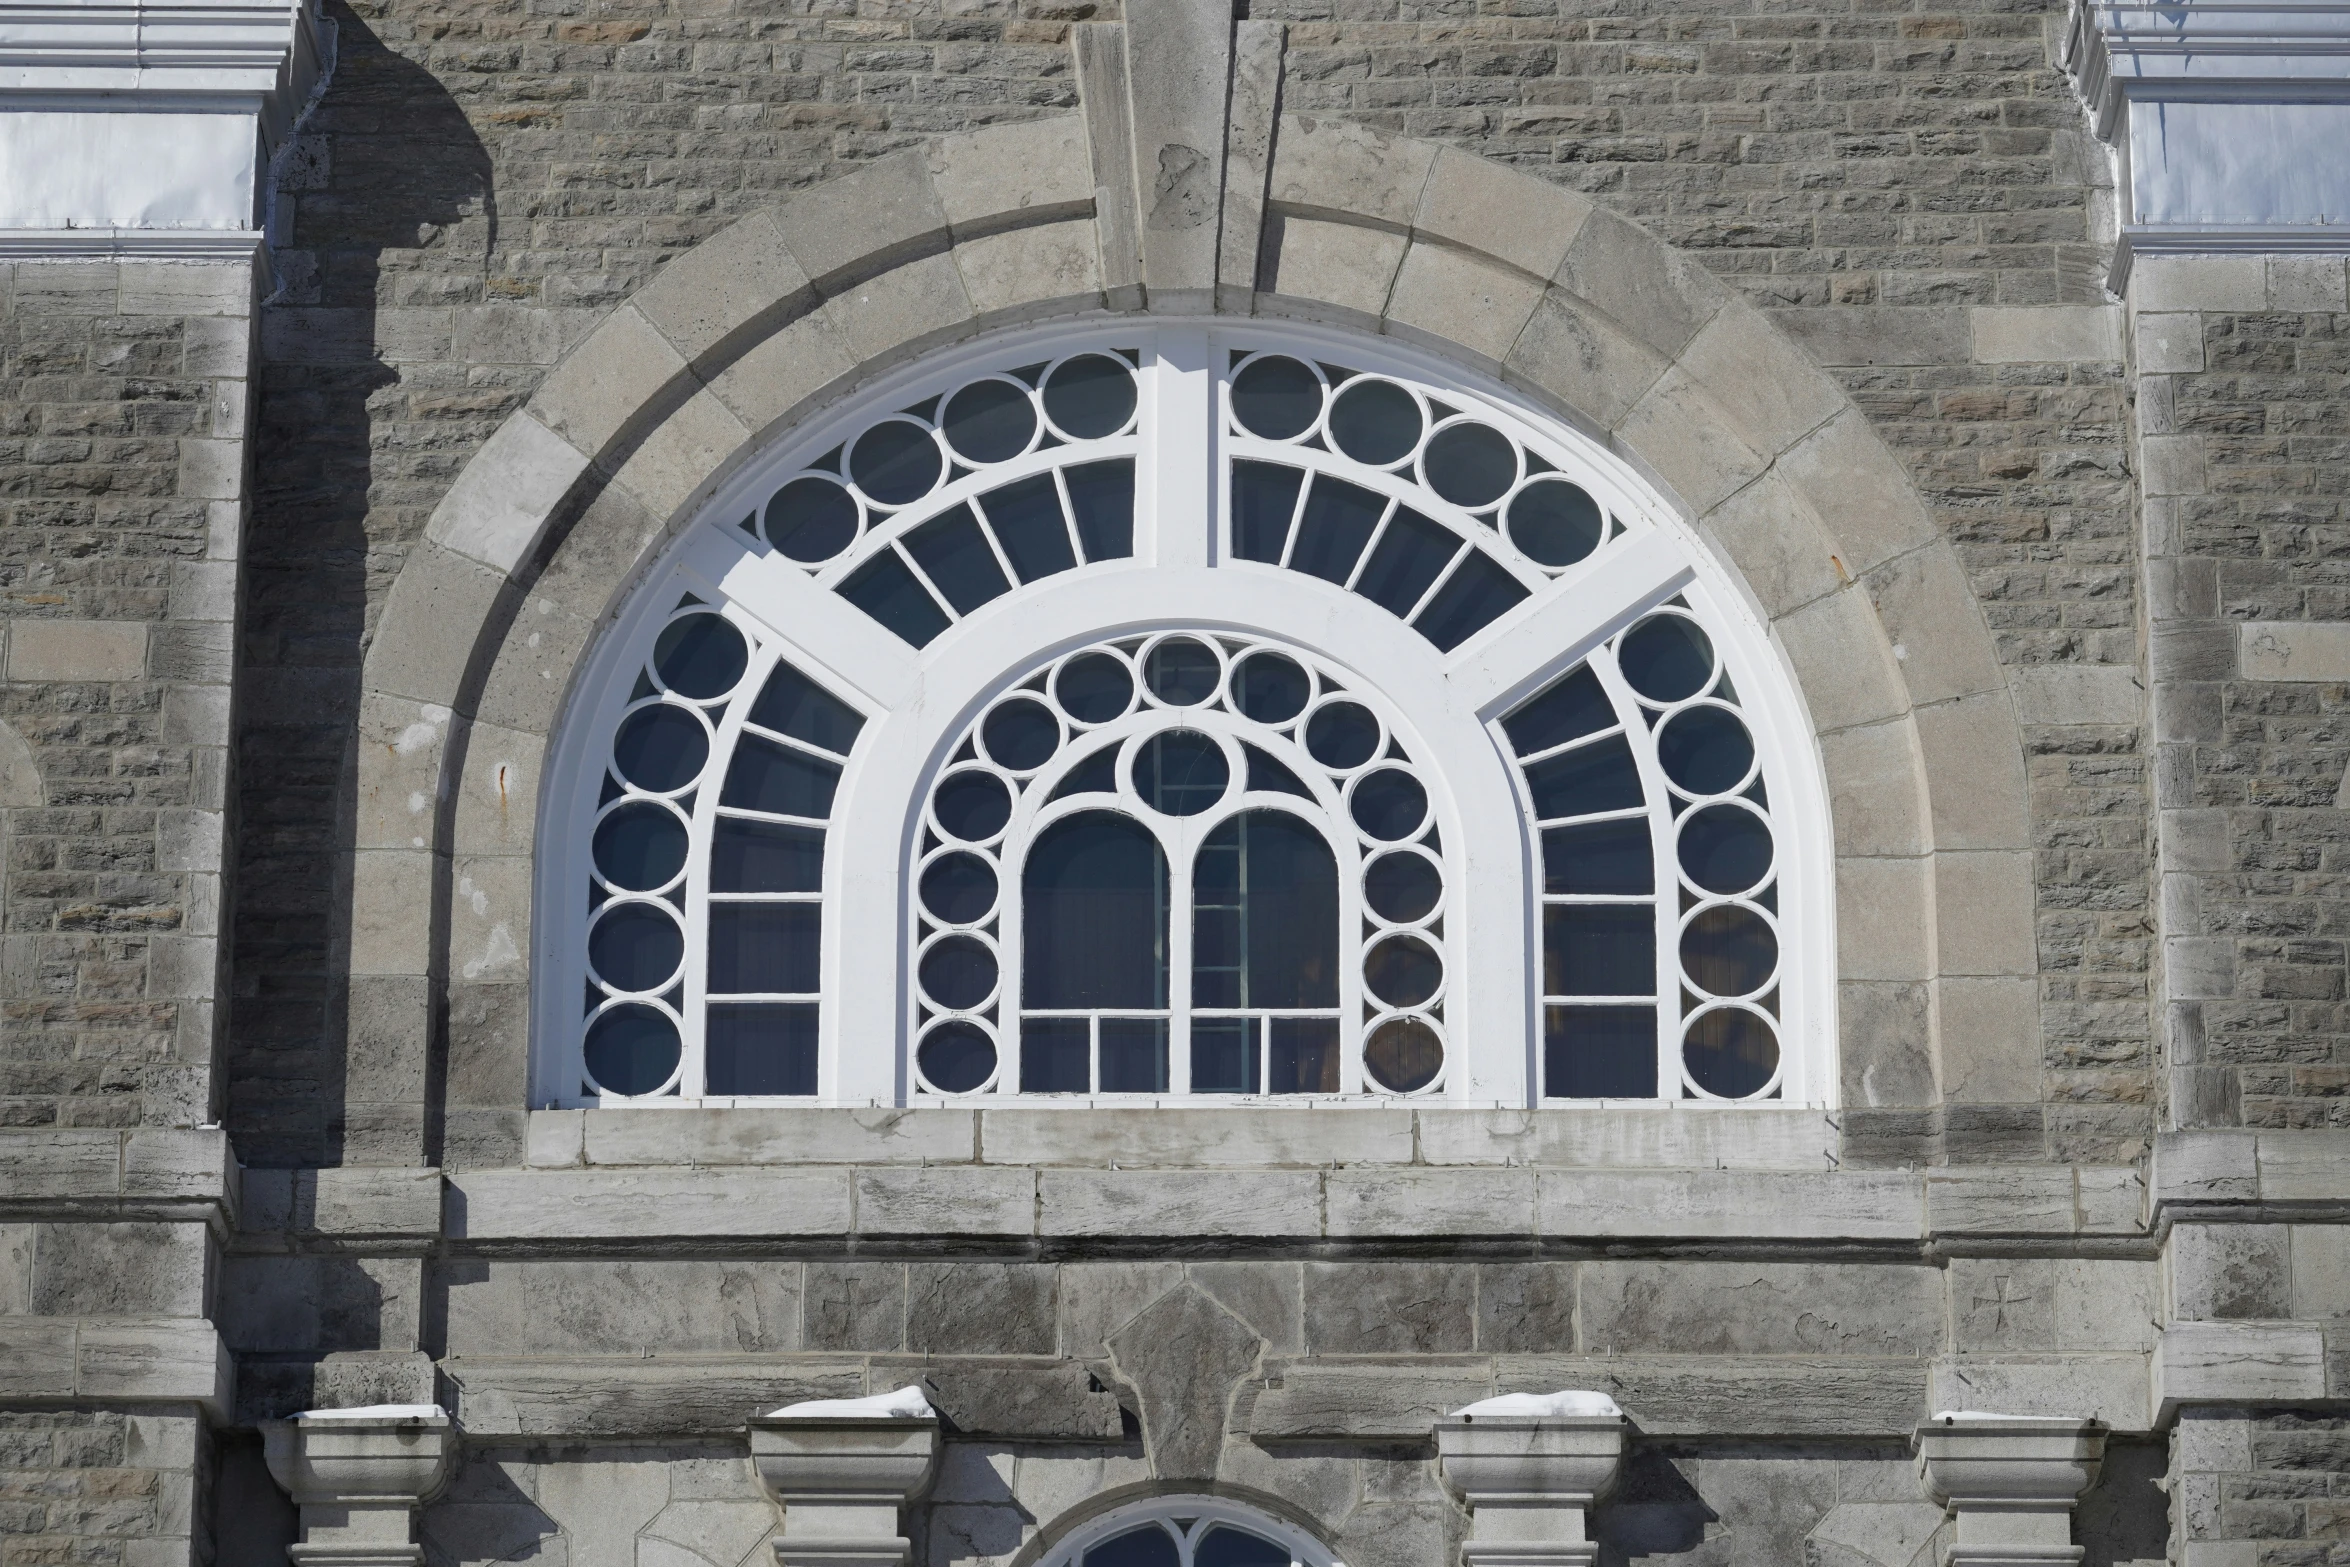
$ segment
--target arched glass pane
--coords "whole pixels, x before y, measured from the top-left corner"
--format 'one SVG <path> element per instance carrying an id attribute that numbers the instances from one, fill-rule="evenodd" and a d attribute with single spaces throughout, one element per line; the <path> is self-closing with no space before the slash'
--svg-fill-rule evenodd
<path id="1" fill-rule="evenodd" d="M 1199 849 L 1194 868 L 1193 1004 L 1201 1008 L 1290 1009 L 1335 1007 L 1338 1003 L 1339 941 L 1337 865 L 1324 837 L 1302 820 L 1281 811 L 1257 810 L 1241 813 L 1217 827 Z"/>
<path id="2" fill-rule="evenodd" d="M 1115 813 L 1088 811 L 1063 820 L 1040 834 L 1023 867 L 1023 1005 L 1026 1010 L 1163 1009 L 1167 1002 L 1169 878 L 1165 856 L 1156 839 L 1139 822 Z"/>

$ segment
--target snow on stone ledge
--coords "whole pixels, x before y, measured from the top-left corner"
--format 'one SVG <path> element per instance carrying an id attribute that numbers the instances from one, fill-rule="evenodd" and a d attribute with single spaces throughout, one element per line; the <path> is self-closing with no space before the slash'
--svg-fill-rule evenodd
<path id="1" fill-rule="evenodd" d="M 1486 1399 L 1452 1412 L 1454 1417 L 1581 1418 L 1621 1418 L 1622 1411 L 1609 1396 L 1595 1391 L 1563 1390 L 1548 1394 L 1517 1393 Z"/>
<path id="2" fill-rule="evenodd" d="M 935 1412 L 920 1386 L 909 1386 L 890 1393 L 854 1399 L 826 1399 L 802 1402 L 771 1411 L 766 1419 L 878 1419 L 927 1418 Z"/>
<path id="3" fill-rule="evenodd" d="M 443 1417 L 445 1411 L 436 1404 L 401 1404 L 308 1410 L 299 1414 L 296 1418 L 307 1420 L 350 1419 L 410 1419 Z"/>

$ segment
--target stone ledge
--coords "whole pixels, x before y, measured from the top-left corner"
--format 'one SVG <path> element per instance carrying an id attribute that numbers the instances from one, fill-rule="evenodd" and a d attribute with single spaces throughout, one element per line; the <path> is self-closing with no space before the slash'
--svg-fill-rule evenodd
<path id="1" fill-rule="evenodd" d="M 224 1130 L 144 1127 L 129 1129 L 0 1129 L 0 1213 L 13 1217 L 41 1213 L 67 1217 L 134 1217 L 187 1218 L 190 1207 L 214 1209 L 224 1222 L 234 1223 L 238 1194 L 237 1168 Z"/>
<path id="2" fill-rule="evenodd" d="M 227 1414 L 234 1375 L 233 1361 L 212 1324 L 200 1319 L 0 1317 L 0 1403 L 64 1400 L 106 1404 L 195 1402 L 219 1419 Z"/>
<path id="3" fill-rule="evenodd" d="M 2321 1401 L 2328 1396 L 2326 1333 L 2317 1322 L 2176 1322 L 2167 1327 L 2151 1364 L 2152 1398 L 2158 1422 L 2167 1424 L 2182 1406 L 2193 1404 L 2238 1405 Z"/>
<path id="4" fill-rule="evenodd" d="M 255 1170 L 243 1172 L 244 1205 L 243 1230 L 246 1235 L 277 1233 L 294 1238 L 431 1240 L 443 1233 L 442 1176 L 438 1168 L 347 1166 L 308 1170 Z"/>
<path id="5" fill-rule="evenodd" d="M 2350 1203 L 2350 1129 L 2264 1130 L 2215 1129 L 2172 1132 L 2158 1136 L 2151 1166 L 2151 1197 L 2158 1216 L 2166 1205 L 2243 1205 L 2245 1220 L 2256 1218 L 2267 1205 L 2316 1205 L 2336 1209 Z"/>

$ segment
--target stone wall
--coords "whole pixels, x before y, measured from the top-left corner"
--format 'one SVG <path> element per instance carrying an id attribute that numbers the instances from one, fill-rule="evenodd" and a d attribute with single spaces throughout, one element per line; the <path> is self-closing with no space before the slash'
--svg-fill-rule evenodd
<path id="1" fill-rule="evenodd" d="M 187 1567 L 197 1556 L 197 1537 L 209 1535 L 209 1446 L 199 1420 L 191 1414 L 104 1409 L 0 1410 L 0 1559 L 13 1567 L 71 1563 L 76 1567 Z M 201 1556 L 211 1556 L 207 1537 Z"/>
<path id="2" fill-rule="evenodd" d="M 2184 1561 L 2192 1567 L 2281 1567 L 2337 1561 L 2350 1532 L 2350 1420 L 2334 1411 L 2216 1409 L 2192 1411 L 2182 1419 L 2174 1440 L 2169 1484 L 2175 1532 Z"/>
<path id="3" fill-rule="evenodd" d="M 0 897 L 0 1125 L 81 1127 L 193 1124 L 211 1119 L 222 846 L 229 787 L 230 674 L 244 475 L 251 280 L 243 265 L 25 263 L 0 267 L 0 616 L 8 643 L 0 704 Z"/>

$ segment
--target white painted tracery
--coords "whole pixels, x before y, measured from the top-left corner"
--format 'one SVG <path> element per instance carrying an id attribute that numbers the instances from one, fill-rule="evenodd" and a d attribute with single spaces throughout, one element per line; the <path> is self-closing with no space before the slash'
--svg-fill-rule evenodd
<path id="1" fill-rule="evenodd" d="M 1441 956 L 1442 990 L 1407 1007 L 1441 1037 L 1442 1068 L 1412 1089 L 1458 1103 L 1524 1104 L 1561 1091 L 1623 1099 L 1828 1098 L 1833 1077 L 1827 832 L 1816 757 L 1783 665 L 1725 572 L 1625 464 L 1500 388 L 1384 342 L 1332 331 L 1138 321 L 1001 336 L 908 368 L 746 465 L 652 570 L 585 670 L 551 770 L 538 922 L 537 1101 L 612 1100 L 580 1053 L 596 1018 L 620 1008 L 675 1028 L 671 1070 L 628 1074 L 630 1090 L 708 1103 L 790 1094 L 844 1104 L 1018 1095 L 1019 866 L 1043 826 L 1078 807 L 1049 798 L 1097 734 L 1052 700 L 1052 672 L 1089 648 L 1140 672 L 1153 640 L 1176 635 L 1214 651 L 1222 677 L 1253 650 L 1277 651 L 1379 711 L 1398 764 L 1424 783 L 1446 901 L 1423 932 Z M 1360 1103 L 1396 1090 L 1363 1074 L 1363 1044 L 1391 1011 L 1363 993 L 1361 958 L 1385 928 L 1363 918 L 1364 841 L 1346 821 L 1348 778 L 1302 761 L 1300 808 L 1342 866 L 1344 1072 L 1332 1098 Z M 983 846 L 1000 892 L 976 922 L 926 915 L 915 892 L 924 867 L 956 846 L 934 830 L 933 790 L 955 768 L 1001 771 L 1017 796 L 1013 822 Z M 1302 730 L 1256 724 L 1221 698 L 1182 716 L 1145 696 L 1098 730 L 1121 759 L 1179 718 L 1241 764 L 1243 743 L 1299 763 Z M 686 863 L 668 884 L 620 889 L 593 859 L 599 820 L 658 808 L 683 823 Z M 1603 847 L 1612 820 L 1646 829 L 1651 877 L 1593 890 L 1543 864 L 1544 837 Z M 1058 738 L 1050 761 L 1012 772 L 987 755 L 983 725 L 1041 679 Z M 714 615 L 740 636 L 742 671 L 708 698 L 670 688 L 661 660 Z M 708 754 L 689 776 L 631 780 L 614 745 L 651 711 Z M 665 903 L 681 933 L 616 983 L 591 957 L 610 903 L 652 928 Z M 1217 823 L 1266 800 L 1237 787 L 1188 825 L 1141 809 L 1126 771 L 1102 802 L 1147 822 L 1176 866 Z M 948 1090 L 915 1069 L 918 1043 L 944 1019 L 986 1033 L 996 1064 Z M 988 952 L 997 980 L 984 999 L 931 997 L 918 980 L 924 952 L 953 936 Z M 1612 921 L 1647 970 L 1602 989 L 1574 976 L 1559 934 Z M 793 885 L 743 887 L 738 840 L 748 833 L 824 839 Z M 1559 1051 L 1624 1045 L 1644 1016 L 1653 1067 L 1593 1075 L 1561 1070 Z M 1683 822 L 1752 827 L 1741 870 L 1696 868 Z M 768 682 L 805 680 L 832 705 L 823 737 L 781 728 Z M 1521 732 L 1571 685 L 1602 704 L 1535 746 Z M 1561 795 L 1560 775 L 1604 761 L 1633 802 Z M 1185 1093 L 1181 962 L 1165 1007 L 1173 1045 L 1162 1098 Z M 789 1041 L 790 1069 L 732 1070 L 752 1038 Z M 746 755 L 802 792 L 754 799 Z M 784 944 L 732 960 L 747 921 Z M 1679 673 L 1658 684 L 1657 648 Z"/>

